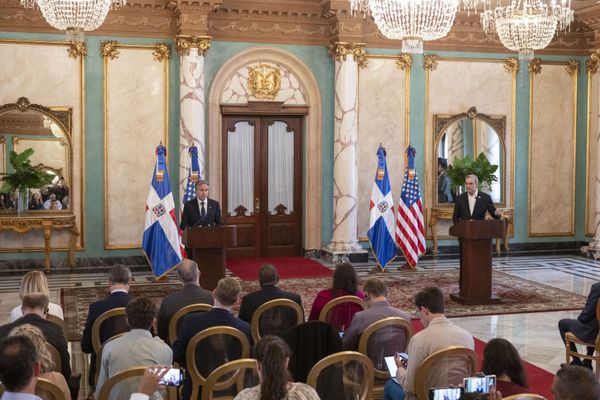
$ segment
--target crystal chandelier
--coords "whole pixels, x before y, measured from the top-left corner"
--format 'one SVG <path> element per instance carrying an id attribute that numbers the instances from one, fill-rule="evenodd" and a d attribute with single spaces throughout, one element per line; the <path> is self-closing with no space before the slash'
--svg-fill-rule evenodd
<path id="1" fill-rule="evenodd" d="M 570 0 L 563 0 L 560 5 L 553 0 L 548 5 L 542 0 L 511 0 L 509 4 L 504 6 L 500 4 L 493 9 L 486 9 L 481 16 L 482 25 L 487 35 L 492 36 L 497 35 L 504 46 L 511 50 L 519 52 L 519 60 L 529 60 L 533 59 L 534 50 L 542 49 L 549 45 L 557 30 L 564 31 L 574 19 L 574 12 L 571 8 Z"/>
<path id="2" fill-rule="evenodd" d="M 32 8 L 37 4 L 49 25 L 59 30 L 66 30 L 67 36 L 67 40 L 74 41 L 83 41 L 83 32 L 97 29 L 104 21 L 108 12 L 111 7 L 115 8 L 125 5 L 126 0 L 21 0 L 21 4 L 26 8 Z"/>

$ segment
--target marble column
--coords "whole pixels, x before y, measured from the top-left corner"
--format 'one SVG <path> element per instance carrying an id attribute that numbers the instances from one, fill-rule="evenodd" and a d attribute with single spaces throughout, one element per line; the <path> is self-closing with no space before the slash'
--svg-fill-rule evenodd
<path id="1" fill-rule="evenodd" d="M 331 242 L 325 249 L 333 261 L 367 261 L 368 252 L 359 245 L 357 235 L 357 211 L 358 199 L 357 192 L 358 180 L 357 167 L 358 101 L 358 67 L 366 65 L 366 53 L 362 44 L 354 44 L 338 42 L 330 46 L 329 50 L 335 61 L 334 143 L 333 192 L 333 229 Z"/>
<path id="2" fill-rule="evenodd" d="M 179 175 L 180 183 L 180 202 L 182 201 L 187 181 L 191 161 L 188 149 L 193 144 L 198 148 L 199 168 L 199 178 L 206 179 L 206 155 L 205 114 L 206 110 L 205 97 L 205 81 L 204 65 L 206 52 L 210 46 L 210 37 L 176 36 L 175 41 L 180 58 L 180 141 L 179 145 L 180 167 Z"/>
<path id="3" fill-rule="evenodd" d="M 593 132 L 588 132 L 588 141 L 594 141 L 596 146 L 596 170 L 589 172 L 595 176 L 594 183 L 595 187 L 594 218 L 594 238 L 588 245 L 581 248 L 582 252 L 592 256 L 596 259 L 600 258 L 600 128 Z M 590 61 L 589 59 L 586 64 L 588 72 L 588 80 L 599 78 L 594 76 L 598 72 L 600 65 L 600 52 L 596 51 L 591 54 Z M 597 123 L 594 126 L 600 127 L 600 110 L 598 109 L 593 109 L 588 111 L 590 114 L 590 118 L 595 118 Z M 591 96 L 600 96 L 600 93 L 591 93 Z M 590 89 L 595 86 L 589 85 Z M 594 102 L 590 104 L 598 104 Z M 585 183 L 590 184 L 589 181 Z"/>

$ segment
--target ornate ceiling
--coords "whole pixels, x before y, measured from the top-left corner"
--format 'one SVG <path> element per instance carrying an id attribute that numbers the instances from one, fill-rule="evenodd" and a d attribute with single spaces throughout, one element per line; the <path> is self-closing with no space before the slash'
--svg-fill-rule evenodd
<path id="1" fill-rule="evenodd" d="M 129 0 L 125 7 L 110 11 L 106 20 L 99 30 L 85 34 L 162 38 L 172 38 L 178 35 L 209 36 L 214 40 L 295 44 L 324 45 L 337 41 L 365 43 L 370 47 L 401 48 L 400 42 L 384 39 L 372 21 L 350 16 L 348 0 Z M 566 34 L 562 33 L 555 38 L 549 48 L 536 53 L 587 54 L 600 45 L 600 4 L 596 4 L 596 0 L 572 0 L 576 13 L 576 19 Z M 507 52 L 497 40 L 488 38 L 482 31 L 479 14 L 468 14 L 460 12 L 457 17 L 453 28 L 447 37 L 437 41 L 425 43 L 425 50 L 449 50 L 495 52 Z M 17 0 L 0 0 L 0 31 L 58 33 L 47 24 L 38 10 L 24 9 Z"/>

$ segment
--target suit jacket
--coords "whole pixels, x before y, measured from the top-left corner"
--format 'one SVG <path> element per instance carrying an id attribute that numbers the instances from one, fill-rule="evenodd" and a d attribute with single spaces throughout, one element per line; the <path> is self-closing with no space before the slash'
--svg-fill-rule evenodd
<path id="1" fill-rule="evenodd" d="M 491 198 L 488 194 L 478 191 L 475 204 L 473 211 L 473 214 L 471 214 L 468 201 L 468 193 L 466 192 L 456 197 L 456 200 L 453 215 L 453 223 L 455 224 L 460 220 L 484 220 L 486 212 L 489 212 L 492 217 L 497 219 L 498 217 L 494 215 L 496 209 Z"/>
<path id="2" fill-rule="evenodd" d="M 578 338 L 585 341 L 594 341 L 598 335 L 599 329 L 599 324 L 596 318 L 596 307 L 597 303 L 600 298 L 600 281 L 592 285 L 592 286 L 584 307 L 577 319 L 581 323 L 572 325 L 571 332 Z"/>
<path id="3" fill-rule="evenodd" d="M 288 299 L 294 301 L 302 307 L 301 296 L 295 293 L 282 290 L 276 285 L 265 285 L 259 290 L 244 296 L 242 300 L 238 317 L 246 322 L 251 323 L 251 320 L 254 313 L 262 304 L 275 299 Z"/>
<path id="4" fill-rule="evenodd" d="M 184 203 L 184 207 L 181 220 L 180 227 L 183 230 L 188 227 L 201 226 L 222 225 L 222 217 L 219 203 L 213 199 L 207 198 L 206 211 L 206 215 L 203 219 L 200 215 L 200 207 L 196 198 Z"/>
<path id="5" fill-rule="evenodd" d="M 211 292 L 202 288 L 198 285 L 192 284 L 188 284 L 183 286 L 181 290 L 170 294 L 164 297 L 159 309 L 158 315 L 157 328 L 158 336 L 166 342 L 169 343 L 168 338 L 168 328 L 171 317 L 179 310 L 184 307 L 192 304 L 203 303 L 213 305 L 213 297 Z"/>
<path id="6" fill-rule="evenodd" d="M 60 355 L 62 367 L 61 373 L 68 382 L 71 377 L 71 372 L 70 359 L 68 351 L 67 342 L 63 334 L 62 328 L 58 325 L 41 317 L 36 314 L 28 314 L 12 322 L 4 325 L 0 327 L 0 338 L 4 338 L 7 337 L 11 330 L 16 327 L 25 324 L 30 324 L 39 328 L 43 334 L 47 342 L 53 345 L 58 351 Z"/>
<path id="7" fill-rule="evenodd" d="M 445 171 L 438 176 L 438 203 L 447 203 L 453 201 L 453 196 L 451 190 L 451 182 Z"/>
<path id="8" fill-rule="evenodd" d="M 83 352 L 91 355 L 90 369 L 88 379 L 90 385 L 93 385 L 93 378 L 95 374 L 96 355 L 93 349 L 91 336 L 92 332 L 92 326 L 95 320 L 103 313 L 112 309 L 126 306 L 129 300 L 129 293 L 118 291 L 111 294 L 105 298 L 94 303 L 90 304 L 88 314 L 81 341 L 81 347 Z M 112 333 L 103 331 L 103 337 L 107 338 L 113 335 Z"/>

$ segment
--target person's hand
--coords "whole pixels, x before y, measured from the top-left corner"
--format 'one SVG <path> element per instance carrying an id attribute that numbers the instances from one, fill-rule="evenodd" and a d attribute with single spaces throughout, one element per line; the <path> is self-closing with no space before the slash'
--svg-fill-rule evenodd
<path id="1" fill-rule="evenodd" d="M 138 388 L 138 392 L 145 394 L 149 396 L 155 392 L 159 390 L 164 388 L 164 386 L 159 384 L 159 382 L 169 370 L 171 366 L 154 366 L 148 368 L 141 379 Z"/>
<path id="2" fill-rule="evenodd" d="M 502 211 L 501 211 L 497 209 L 495 211 L 495 215 L 500 218 L 503 216 Z"/>
<path id="3" fill-rule="evenodd" d="M 495 386 L 492 388 L 491 388 L 490 392 L 487 397 L 487 400 L 502 400 L 502 396 L 500 392 L 496 390 Z"/>
<path id="4" fill-rule="evenodd" d="M 400 358 L 400 353 L 396 353 L 394 356 L 394 360 L 397 367 L 400 368 L 406 368 L 407 366 L 407 360 L 406 360 L 401 357 Z"/>

